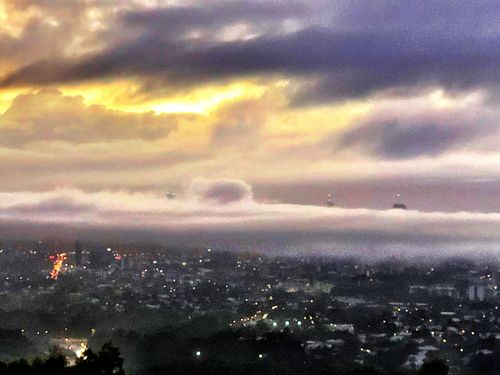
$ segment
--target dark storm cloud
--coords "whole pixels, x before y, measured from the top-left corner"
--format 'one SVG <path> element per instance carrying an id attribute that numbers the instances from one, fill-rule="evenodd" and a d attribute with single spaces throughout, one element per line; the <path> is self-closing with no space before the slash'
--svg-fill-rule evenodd
<path id="1" fill-rule="evenodd" d="M 221 204 L 225 204 L 239 202 L 251 199 L 253 195 L 251 186 L 242 181 L 225 179 L 217 180 L 195 179 L 190 188 L 190 194 L 196 198 L 202 201 Z"/>
<path id="2" fill-rule="evenodd" d="M 393 91 L 398 94 L 410 94 L 431 87 L 441 87 L 453 92 L 474 89 L 492 89 L 500 83 L 493 73 L 500 68 L 500 52 L 492 46 L 500 44 L 500 37 L 477 38 L 473 35 L 456 38 L 444 35 L 430 37 L 424 34 L 419 35 L 391 33 L 344 35 L 338 40 L 331 40 L 325 43 L 331 46 L 328 54 L 332 58 L 323 69 L 317 69 L 318 76 L 309 84 L 302 87 L 293 98 L 293 105 L 304 105 L 348 98 L 360 98 L 376 93 Z"/>
<path id="3" fill-rule="evenodd" d="M 423 2 L 419 0 L 394 1 L 390 0 L 369 1 L 358 0 L 350 0 L 346 1 L 336 1 L 338 14 L 334 19 L 337 28 L 346 30 L 367 31 L 395 31 L 399 33 L 410 32 L 424 33 L 434 38 L 438 32 L 457 35 L 486 35 L 490 33 L 498 33 L 498 0 L 487 0 L 471 1 L 467 0 L 443 1 L 429 1 Z"/>
<path id="4" fill-rule="evenodd" d="M 438 86 L 457 91 L 475 88 L 495 88 L 499 82 L 497 71 L 500 67 L 500 33 L 492 22 L 499 10 L 490 3 L 485 3 L 480 7 L 460 2 L 455 5 L 434 4 L 428 9 L 421 3 L 412 2 L 408 4 L 392 6 L 382 3 L 385 13 L 375 10 L 374 5 L 361 6 L 358 2 L 348 5 L 342 2 L 336 7 L 325 8 L 324 13 L 331 15 L 332 21 L 320 23 L 313 19 L 297 32 L 265 32 L 255 39 L 224 42 L 204 34 L 194 41 L 183 37 L 187 32 L 227 24 L 228 20 L 239 20 L 257 23 L 259 18 L 276 19 L 276 23 L 302 12 L 300 4 L 286 12 L 282 5 L 259 3 L 251 6 L 242 2 L 202 8 L 175 8 L 125 13 L 123 20 L 124 28 L 139 28 L 139 37 L 80 59 L 41 60 L 17 69 L 3 79 L 0 86 L 38 85 L 95 79 L 112 76 L 133 75 L 146 79 L 153 77 L 169 85 L 188 85 L 205 81 L 274 74 L 306 78 L 313 82 L 296 93 L 294 103 L 299 104 L 345 98 L 360 97 L 395 88 L 408 90 L 431 86 Z M 412 19 L 415 14 L 421 19 Z"/>
<path id="5" fill-rule="evenodd" d="M 376 108 L 358 120 L 356 125 L 329 135 L 321 141 L 319 147 L 331 149 L 335 151 L 356 150 L 380 158 L 393 160 L 435 156 L 447 152 L 459 152 L 464 151 L 481 153 L 490 150 L 498 148 L 498 140 L 495 135 L 500 129 L 500 125 L 498 121 L 499 111 L 484 100 L 483 95 L 473 94 L 463 97 L 456 96 L 442 97 L 442 92 L 438 91 L 420 97 L 401 101 L 393 100 L 386 103 L 380 102 Z"/>
<path id="6" fill-rule="evenodd" d="M 463 129 L 434 124 L 418 124 L 404 125 L 396 122 L 394 123 L 385 123 L 374 125 L 365 126 L 351 130 L 344 134 L 337 146 L 342 148 L 347 147 L 359 146 L 364 149 L 380 157 L 394 159 L 412 158 L 424 155 L 429 156 L 435 155 L 441 153 L 450 148 L 455 144 L 461 142 L 464 137 Z"/>
<path id="7" fill-rule="evenodd" d="M 129 11 L 123 14 L 123 23 L 125 27 L 137 27 L 151 34 L 162 34 L 167 38 L 175 38 L 182 35 L 183 31 L 207 29 L 214 29 L 220 32 L 220 27 L 237 23 L 243 23 L 263 25 L 271 21 L 276 29 L 275 21 L 290 19 L 304 19 L 310 14 L 311 5 L 295 1 L 274 1 L 270 2 L 262 1 L 255 2 L 247 1 L 231 1 L 233 2 L 216 3 L 210 6 L 194 6 L 172 7 L 139 11 Z"/>

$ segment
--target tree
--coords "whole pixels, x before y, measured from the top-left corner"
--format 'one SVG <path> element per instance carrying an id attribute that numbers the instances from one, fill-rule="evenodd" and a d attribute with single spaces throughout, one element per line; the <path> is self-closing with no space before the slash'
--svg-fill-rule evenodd
<path id="1" fill-rule="evenodd" d="M 82 374 L 91 375 L 95 374 L 106 375 L 125 375 L 123 368 L 123 359 L 120 355 L 119 349 L 115 347 L 109 342 L 102 345 L 102 349 L 96 354 L 91 349 L 87 349 L 83 354 L 82 358 L 79 358 L 76 363 L 73 370 L 75 374 Z"/>
<path id="2" fill-rule="evenodd" d="M 125 375 L 123 368 L 123 360 L 120 356 L 119 350 L 110 343 L 106 343 L 102 347 L 100 351 L 96 354 L 90 349 L 85 352 L 83 357 L 78 359 L 75 365 L 70 367 L 67 364 L 65 356 L 61 353 L 53 350 L 47 358 L 42 358 L 38 357 L 29 362 L 25 359 L 20 359 L 7 364 L 0 362 L 0 375 L 64 375 L 68 374 L 73 375 Z"/>
<path id="3" fill-rule="evenodd" d="M 62 353 L 52 352 L 50 356 L 47 359 L 37 358 L 34 359 L 31 364 L 32 369 L 35 374 L 42 374 L 61 375 L 65 373 L 67 362 L 65 357 Z"/>
<path id="4" fill-rule="evenodd" d="M 439 359 L 435 359 L 424 363 L 420 369 L 418 373 L 420 374 L 418 375 L 447 375 L 449 370 L 449 368 L 443 361 Z"/>

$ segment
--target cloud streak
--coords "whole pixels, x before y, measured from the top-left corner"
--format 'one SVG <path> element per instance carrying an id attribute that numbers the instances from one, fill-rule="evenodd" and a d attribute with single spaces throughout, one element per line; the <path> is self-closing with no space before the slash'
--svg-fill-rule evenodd
<path id="1" fill-rule="evenodd" d="M 406 4 L 381 3 L 384 13 L 360 2 L 340 2 L 334 5 L 318 1 L 307 6 L 301 2 L 287 3 L 281 2 L 271 3 L 257 2 L 215 3 L 207 7 L 173 7 L 145 10 L 126 10 L 119 18 L 117 28 L 135 29 L 126 40 L 111 38 L 107 47 L 84 55 L 39 59 L 19 67 L 4 76 L 0 83 L 0 87 L 58 84 L 130 75 L 146 80 L 160 80 L 166 86 L 183 86 L 203 82 L 254 76 L 280 75 L 295 78 L 306 78 L 311 82 L 294 94 L 293 103 L 299 105 L 343 99 L 364 97 L 382 92 L 433 87 L 442 87 L 453 92 L 480 88 L 496 90 L 499 82 L 495 73 L 499 68 L 500 58 L 497 47 L 500 36 L 492 21 L 498 14 L 498 7 L 485 1 L 481 7 L 468 3 L 427 7 L 417 2 Z M 239 38 L 233 39 L 239 33 L 228 29 L 226 37 L 217 34 L 221 29 L 232 25 L 245 25 L 249 29 Z M 262 26 L 262 22 L 272 25 L 281 25 L 276 33 Z M 296 27 L 286 28 L 286 20 L 295 20 Z M 321 13 L 332 18 L 331 22 L 322 21 Z M 412 14 L 419 14 L 423 17 L 416 23 Z M 442 16 L 447 11 L 448 19 Z"/>
<path id="2" fill-rule="evenodd" d="M 333 254 L 341 248 L 344 254 L 358 255 L 374 244 L 377 249 L 397 247 L 403 244 L 443 246 L 441 255 L 454 255 L 451 246 L 458 241 L 494 244 L 500 241 L 498 230 L 500 223 L 500 214 L 423 212 L 415 211 L 331 208 L 305 205 L 260 203 L 252 199 L 250 187 L 242 181 L 197 179 L 179 200 L 168 200 L 160 196 L 143 193 L 109 192 L 87 193 L 72 189 L 64 189 L 43 193 L 0 193 L 0 220 L 3 228 L 9 226 L 28 233 L 38 226 L 47 226 L 61 233 L 86 233 L 87 237 L 97 236 L 109 232 L 119 237 L 126 237 L 133 232 L 135 241 L 150 241 L 166 239 L 172 236 L 185 244 L 195 244 L 199 240 L 208 238 L 214 245 L 231 244 L 238 249 L 238 239 L 253 238 L 257 244 L 262 238 L 271 243 L 278 238 L 281 243 L 288 243 L 296 252 L 309 238 L 321 239 L 323 249 L 329 246 Z M 147 237 L 151 233 L 157 237 Z M 314 248 L 312 241 L 309 246 Z"/>

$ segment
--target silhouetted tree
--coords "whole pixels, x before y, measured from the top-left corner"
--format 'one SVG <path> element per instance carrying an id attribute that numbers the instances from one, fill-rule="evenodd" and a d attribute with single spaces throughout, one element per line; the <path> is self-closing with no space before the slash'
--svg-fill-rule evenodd
<path id="1" fill-rule="evenodd" d="M 82 357 L 78 359 L 73 369 L 75 374 L 82 374 L 91 375 L 95 374 L 106 375 L 124 375 L 125 373 L 123 369 L 123 358 L 120 357 L 119 349 L 115 347 L 109 342 L 103 345 L 100 351 L 96 354 L 90 349 L 88 349 L 84 352 Z"/>
<path id="2" fill-rule="evenodd" d="M 34 374 L 42 374 L 61 375 L 65 373 L 67 362 L 65 357 L 63 354 L 54 352 L 46 359 L 36 358 L 32 361 L 31 366 Z"/>
<path id="3" fill-rule="evenodd" d="M 383 375 L 383 373 L 377 370 L 370 367 L 364 367 L 362 368 L 358 368 L 354 369 L 346 374 L 349 375 Z"/>
<path id="4" fill-rule="evenodd" d="M 57 351 L 52 351 L 49 357 L 45 358 L 38 357 L 29 362 L 25 359 L 20 359 L 7 364 L 0 362 L 0 375 L 102 375 L 125 375 L 123 368 L 123 360 L 120 356 L 119 350 L 110 343 L 105 343 L 97 354 L 90 350 L 85 351 L 84 356 L 78 359 L 74 366 L 68 366 L 65 356 Z"/>
<path id="5" fill-rule="evenodd" d="M 449 370 L 449 368 L 442 360 L 436 359 L 424 363 L 420 369 L 418 373 L 420 374 L 418 375 L 447 375 Z"/>

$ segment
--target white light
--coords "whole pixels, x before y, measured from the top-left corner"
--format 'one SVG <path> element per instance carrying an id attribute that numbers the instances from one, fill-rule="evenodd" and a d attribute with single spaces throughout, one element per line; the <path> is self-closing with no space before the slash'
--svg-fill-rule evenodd
<path id="1" fill-rule="evenodd" d="M 199 357 L 201 356 L 201 351 L 196 351 L 195 354 L 198 358 Z"/>

